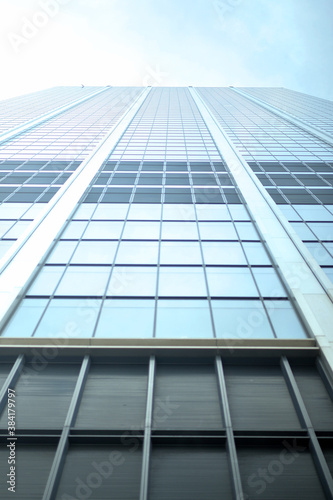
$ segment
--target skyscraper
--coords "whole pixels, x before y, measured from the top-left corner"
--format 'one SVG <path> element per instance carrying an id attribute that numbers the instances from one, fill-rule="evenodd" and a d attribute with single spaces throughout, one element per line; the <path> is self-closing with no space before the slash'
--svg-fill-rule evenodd
<path id="1" fill-rule="evenodd" d="M 333 342 L 333 103 L 280 88 L 157 88 L 67 87 L 51 89 L 3 102 L 0 107 L 1 231 L 0 321 L 1 373 L 1 498 L 11 498 L 13 487 L 17 498 L 178 500 L 333 498 L 333 413 L 332 392 Z M 9 457 L 14 460 L 15 470 L 10 468 Z"/>

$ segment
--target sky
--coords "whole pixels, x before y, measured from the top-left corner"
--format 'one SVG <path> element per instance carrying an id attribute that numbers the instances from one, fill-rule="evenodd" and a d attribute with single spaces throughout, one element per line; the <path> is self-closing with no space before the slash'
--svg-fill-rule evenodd
<path id="1" fill-rule="evenodd" d="M 0 100 L 46 88 L 60 85 L 163 86 L 267 86 L 284 87 L 328 99 L 333 100 L 333 0 L 94 0 L 0 0 L 0 55 L 1 61 Z"/>

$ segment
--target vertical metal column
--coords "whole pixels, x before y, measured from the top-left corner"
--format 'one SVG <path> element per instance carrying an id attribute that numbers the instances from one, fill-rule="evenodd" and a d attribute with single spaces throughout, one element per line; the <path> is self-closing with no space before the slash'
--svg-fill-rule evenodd
<path id="1" fill-rule="evenodd" d="M 90 358 L 87 354 L 83 359 L 80 371 L 72 398 L 65 421 L 64 425 L 57 449 L 44 492 L 42 500 L 54 500 L 56 496 L 58 486 L 66 457 L 66 453 L 69 445 L 68 441 L 70 429 L 74 424 L 78 411 L 90 365 Z"/>
<path id="2" fill-rule="evenodd" d="M 216 356 L 215 360 L 221 403 L 223 417 L 226 429 L 227 439 L 227 445 L 229 453 L 229 456 L 232 473 L 233 490 L 234 492 L 235 500 L 244 500 L 244 496 L 239 468 L 238 460 L 232 425 L 225 380 L 222 360 L 220 356 Z"/>
<path id="3" fill-rule="evenodd" d="M 20 354 L 16 360 L 2 387 L 0 391 L 0 416 L 7 402 L 7 396 L 9 388 L 13 389 L 15 386 L 24 365 L 24 355 Z"/>
<path id="4" fill-rule="evenodd" d="M 302 424 L 307 430 L 310 440 L 310 447 L 312 454 L 323 488 L 328 499 L 333 499 L 333 480 L 323 453 L 315 432 L 309 415 L 307 411 L 296 381 L 288 360 L 287 360 L 286 356 L 282 356 L 281 361 L 281 366 L 287 385 L 295 406 L 297 412 Z"/>
<path id="5" fill-rule="evenodd" d="M 149 467 L 150 463 L 151 447 L 151 436 L 153 413 L 153 397 L 154 389 L 155 373 L 155 369 L 156 365 L 155 356 L 151 356 L 149 363 L 148 386 L 147 390 L 146 413 L 145 419 L 144 438 L 143 446 L 142 467 L 141 475 L 140 496 L 140 500 L 148 500 Z"/>

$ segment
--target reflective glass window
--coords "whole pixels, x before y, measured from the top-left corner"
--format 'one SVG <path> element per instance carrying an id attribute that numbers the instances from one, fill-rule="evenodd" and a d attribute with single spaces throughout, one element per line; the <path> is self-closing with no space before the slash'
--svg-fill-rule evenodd
<path id="1" fill-rule="evenodd" d="M 125 226 L 124 231 L 122 235 L 123 239 L 159 239 L 160 223 L 158 222 L 150 222 L 128 221 Z"/>
<path id="2" fill-rule="evenodd" d="M 202 264 L 202 261 L 199 243 L 197 242 L 169 242 L 161 241 L 160 260 L 160 264 Z"/>
<path id="3" fill-rule="evenodd" d="M 243 251 L 239 242 L 202 242 L 202 245 L 205 263 L 208 265 L 246 265 L 246 260 Z"/>
<path id="4" fill-rule="evenodd" d="M 204 300 L 167 300 L 159 299 L 157 305 L 156 338 L 213 338 L 213 334 L 208 301 Z"/>
<path id="5" fill-rule="evenodd" d="M 32 334 L 47 304 L 47 299 L 24 299 L 11 319 L 4 330 L 2 335 L 6 337 L 30 337 Z"/>
<path id="6" fill-rule="evenodd" d="M 164 221 L 162 224 L 162 239 L 179 240 L 177 239 L 184 240 L 198 240 L 198 234 L 196 222 L 170 222 Z"/>
<path id="7" fill-rule="evenodd" d="M 117 221 L 91 221 L 88 226 L 84 234 L 83 239 L 119 239 L 123 226 L 123 222 Z"/>
<path id="8" fill-rule="evenodd" d="M 172 297 L 181 296 L 205 296 L 207 295 L 204 277 L 203 268 L 179 267 L 160 267 L 159 288 L 158 294 L 161 296 L 168 296 Z"/>
<path id="9" fill-rule="evenodd" d="M 262 296 L 267 297 L 286 297 L 287 295 L 274 268 L 252 268 L 253 273 L 260 292 Z"/>
<path id="10" fill-rule="evenodd" d="M 273 338 L 274 336 L 268 320 L 267 315 L 262 304 L 259 300 L 212 300 L 212 305 L 216 336 L 219 338 L 237 338 L 244 339 L 267 338 Z"/>
<path id="11" fill-rule="evenodd" d="M 64 266 L 59 266 L 55 267 L 51 266 L 44 266 L 28 291 L 28 295 L 50 295 L 54 292 L 55 288 L 59 281 L 62 275 L 64 270 Z"/>
<path id="12" fill-rule="evenodd" d="M 225 297 L 248 297 L 250 296 L 257 297 L 258 293 L 249 269 L 247 268 L 217 268 L 209 267 L 206 268 L 209 291 L 211 296 L 216 297 L 220 296 Z"/>
<path id="13" fill-rule="evenodd" d="M 65 273 L 55 294 L 59 296 L 63 295 L 74 296 L 100 296 L 104 294 L 107 280 L 110 272 L 110 268 L 106 266 L 105 267 L 91 266 L 93 267 L 85 266 L 75 266 L 67 268 Z"/>
<path id="14" fill-rule="evenodd" d="M 152 337 L 153 333 L 154 320 L 155 300 L 131 300 L 129 299 L 125 300 L 119 299 L 113 300 L 107 299 L 104 303 L 99 321 L 97 327 L 95 337 L 116 338 L 141 338 Z"/>
<path id="15" fill-rule="evenodd" d="M 76 338 L 91 337 L 100 308 L 101 300 L 95 299 L 53 299 L 50 303 L 35 333 L 35 337 L 51 337 Z"/>
<path id="16" fill-rule="evenodd" d="M 72 258 L 71 263 L 74 264 L 112 264 L 113 262 L 118 243 L 115 241 L 81 241 L 78 246 Z"/>
<path id="17" fill-rule="evenodd" d="M 269 315 L 278 338 L 306 338 L 307 335 L 290 302 L 288 301 L 264 301 Z"/>
<path id="18" fill-rule="evenodd" d="M 161 204 L 156 204 L 150 203 L 152 204 L 138 203 L 132 203 L 129 211 L 128 218 L 130 220 L 160 220 L 161 216 Z"/>
<path id="19" fill-rule="evenodd" d="M 107 295 L 122 296 L 155 296 L 156 290 L 157 267 L 124 267 L 118 266 L 113 269 L 110 282 L 107 291 Z"/>
<path id="20" fill-rule="evenodd" d="M 158 242 L 145 242 L 137 241 L 133 242 L 129 241 L 122 241 L 120 244 L 116 259 L 116 264 L 157 264 L 158 254 Z"/>
<path id="21" fill-rule="evenodd" d="M 238 238 L 234 227 L 231 222 L 200 222 L 199 227 L 200 235 L 202 240 L 237 240 Z"/>

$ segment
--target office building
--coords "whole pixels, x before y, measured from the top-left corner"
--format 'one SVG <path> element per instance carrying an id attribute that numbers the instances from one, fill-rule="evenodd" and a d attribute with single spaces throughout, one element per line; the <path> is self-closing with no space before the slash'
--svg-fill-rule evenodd
<path id="1" fill-rule="evenodd" d="M 1 240 L 0 313 L 1 383 L 1 498 L 10 498 L 8 431 L 8 389 L 15 389 L 15 483 L 17 499 L 215 500 L 220 499 L 333 499 L 333 376 L 333 103 L 282 88 L 218 88 L 60 87 L 5 101 L 0 106 L 0 210 Z"/>

